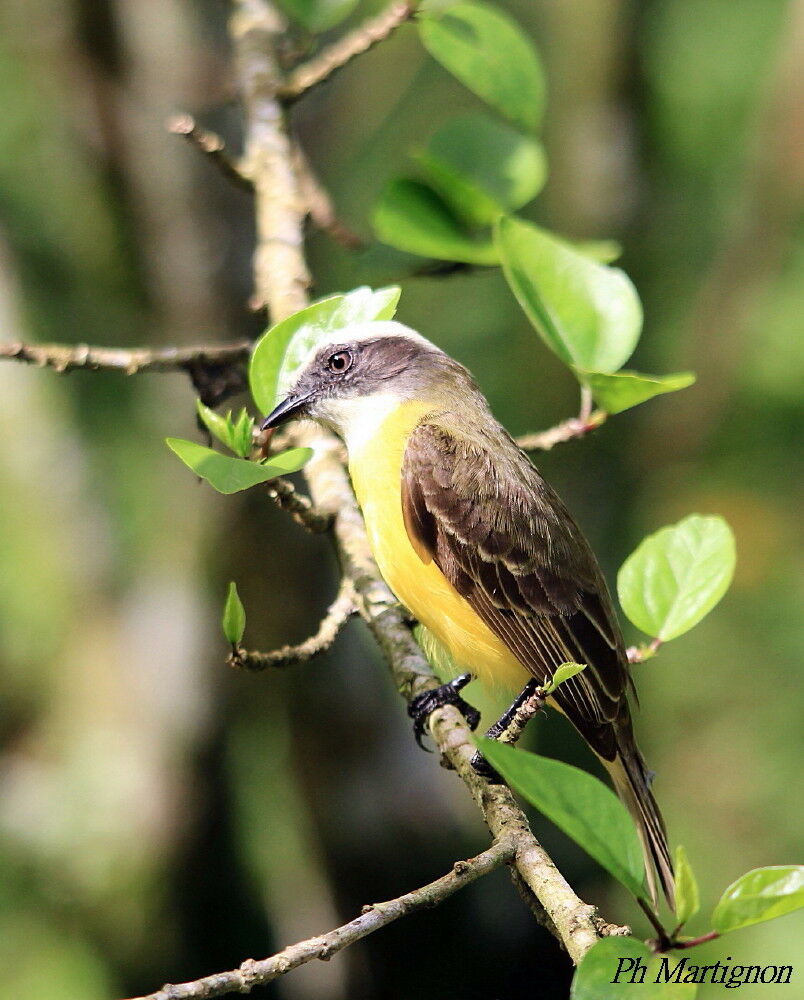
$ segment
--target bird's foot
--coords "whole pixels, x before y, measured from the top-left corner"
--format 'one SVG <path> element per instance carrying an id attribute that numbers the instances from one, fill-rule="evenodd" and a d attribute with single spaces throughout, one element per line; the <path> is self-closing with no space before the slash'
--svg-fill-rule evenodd
<path id="1" fill-rule="evenodd" d="M 448 704 L 455 706 L 465 717 L 470 729 L 475 730 L 480 720 L 480 712 L 464 700 L 458 692 L 472 680 L 471 673 L 464 673 L 437 688 L 426 691 L 412 699 L 408 707 L 408 713 L 414 721 L 414 735 L 419 746 L 424 750 L 422 739 L 429 716 L 436 709 Z"/>

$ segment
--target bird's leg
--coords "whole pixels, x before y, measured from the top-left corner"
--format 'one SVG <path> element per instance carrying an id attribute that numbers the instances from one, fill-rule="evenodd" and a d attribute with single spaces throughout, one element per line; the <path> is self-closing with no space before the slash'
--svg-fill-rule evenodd
<path id="1" fill-rule="evenodd" d="M 528 722 L 544 706 L 545 698 L 542 688 L 534 677 L 528 682 L 509 708 L 503 714 L 487 731 L 486 738 L 498 740 L 500 742 L 514 744 L 518 741 Z M 495 783 L 501 783 L 500 777 L 478 750 L 471 760 L 472 766 L 477 773 Z"/>
<path id="2" fill-rule="evenodd" d="M 419 746 L 426 750 L 421 741 L 429 715 L 438 708 L 448 704 L 455 706 L 463 714 L 472 731 L 476 728 L 480 720 L 480 712 L 465 701 L 458 692 L 472 680 L 471 673 L 464 673 L 434 689 L 428 690 L 412 699 L 408 707 L 408 714 L 414 719 L 414 735 Z"/>

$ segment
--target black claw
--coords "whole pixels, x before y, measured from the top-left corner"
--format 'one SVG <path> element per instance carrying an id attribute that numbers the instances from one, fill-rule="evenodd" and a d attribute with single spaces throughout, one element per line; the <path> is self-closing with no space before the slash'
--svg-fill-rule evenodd
<path id="1" fill-rule="evenodd" d="M 484 778 L 491 784 L 504 784 L 503 780 L 499 774 L 482 755 L 479 751 L 476 751 L 470 762 L 471 766 L 480 777 Z"/>
<path id="2" fill-rule="evenodd" d="M 437 688 L 425 692 L 412 699 L 408 707 L 408 713 L 414 720 L 414 734 L 417 744 L 423 749 L 427 749 L 422 742 L 427 720 L 432 712 L 448 703 L 455 706 L 464 716 L 472 731 L 478 726 L 480 719 L 480 712 L 464 700 L 459 694 L 460 690 L 472 680 L 472 674 L 464 673 Z"/>

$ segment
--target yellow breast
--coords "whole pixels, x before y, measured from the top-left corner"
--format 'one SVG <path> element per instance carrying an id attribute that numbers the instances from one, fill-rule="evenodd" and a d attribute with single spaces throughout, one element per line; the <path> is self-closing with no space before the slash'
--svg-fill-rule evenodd
<path id="1" fill-rule="evenodd" d="M 394 407 L 377 421 L 374 427 L 360 434 L 358 442 L 349 441 L 349 468 L 358 501 L 363 511 L 373 553 L 383 577 L 395 595 L 423 625 L 429 629 L 448 651 L 459 668 L 469 670 L 486 683 L 518 689 L 527 681 L 528 673 L 506 646 L 480 619 L 465 599 L 459 595 L 433 562 L 424 563 L 411 544 L 403 521 L 401 501 L 401 465 L 408 436 L 430 409 L 426 403 L 406 402 Z"/>

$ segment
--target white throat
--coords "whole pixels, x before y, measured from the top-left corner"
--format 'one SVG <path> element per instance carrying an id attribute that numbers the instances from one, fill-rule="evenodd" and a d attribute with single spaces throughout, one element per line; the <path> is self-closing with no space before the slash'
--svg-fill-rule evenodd
<path id="1" fill-rule="evenodd" d="M 403 401 L 398 395 L 388 392 L 372 394 L 368 396 L 327 400 L 320 408 L 320 418 L 329 423 L 344 440 L 349 454 L 350 461 L 354 459 L 372 438 L 384 420 L 400 406 Z"/>

